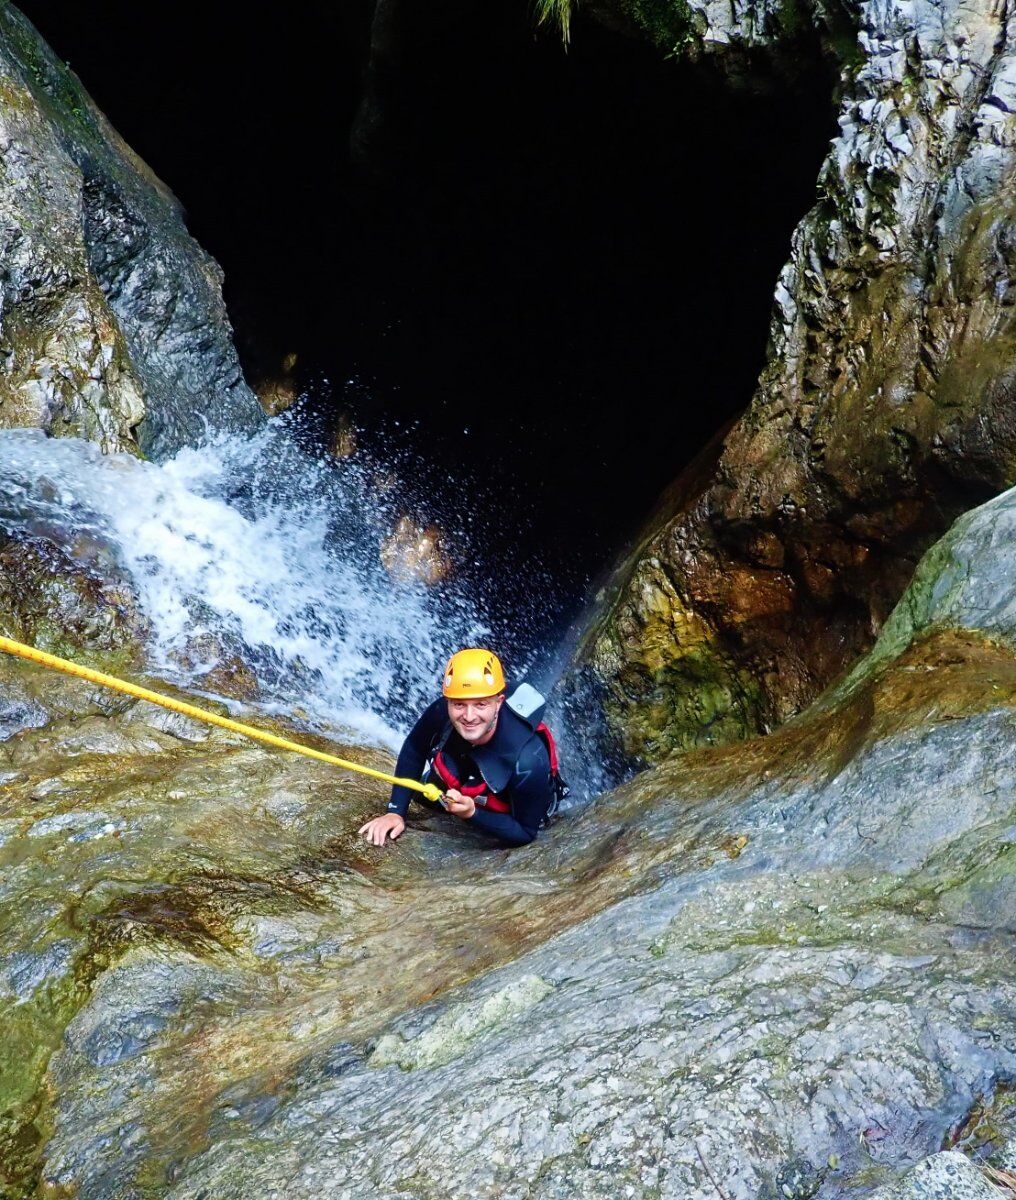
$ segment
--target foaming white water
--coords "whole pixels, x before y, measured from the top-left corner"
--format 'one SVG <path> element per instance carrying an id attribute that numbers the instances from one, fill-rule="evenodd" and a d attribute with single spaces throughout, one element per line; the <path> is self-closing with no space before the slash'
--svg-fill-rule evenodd
<path id="1" fill-rule="evenodd" d="M 225 651 L 237 653 L 252 666 L 275 709 L 302 712 L 313 723 L 342 724 L 367 739 L 392 745 L 422 705 L 433 697 L 437 674 L 449 649 L 483 635 L 451 597 L 391 578 L 380 563 L 379 548 L 393 518 L 354 465 L 310 457 L 274 422 L 254 439 L 225 436 L 158 466 L 125 456 L 103 456 L 91 444 L 69 439 L 48 439 L 31 430 L 0 433 L 0 528 L 55 536 L 73 553 L 77 535 L 103 541 L 132 580 L 153 629 L 153 667 L 187 685 L 197 678 Z"/>

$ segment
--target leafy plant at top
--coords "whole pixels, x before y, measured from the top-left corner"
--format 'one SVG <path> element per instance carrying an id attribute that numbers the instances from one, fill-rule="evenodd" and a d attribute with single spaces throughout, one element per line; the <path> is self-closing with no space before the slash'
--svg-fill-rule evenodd
<path id="1" fill-rule="evenodd" d="M 570 28 L 573 0 L 536 0 L 536 14 L 538 25 L 555 24 L 559 27 L 563 42 L 567 46 L 570 41 Z"/>

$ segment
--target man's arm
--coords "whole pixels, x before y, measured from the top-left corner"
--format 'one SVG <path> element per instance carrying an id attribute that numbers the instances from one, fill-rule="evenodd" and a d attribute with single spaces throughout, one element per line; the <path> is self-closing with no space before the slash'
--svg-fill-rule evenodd
<path id="1" fill-rule="evenodd" d="M 444 701 L 437 701 L 424 711 L 405 740 L 398 756 L 394 773 L 398 777 L 420 779 L 422 775 L 435 737 L 443 727 L 446 719 Z M 411 800 L 414 794 L 412 790 L 400 785 L 393 785 L 387 811 L 405 817 Z"/>
<path id="2" fill-rule="evenodd" d="M 443 704 L 439 700 L 425 710 L 405 740 L 397 760 L 395 772 L 398 777 L 419 779 L 423 773 L 432 742 L 441 729 L 444 718 Z M 359 829 L 359 835 L 372 844 L 381 846 L 389 836 L 393 842 L 405 831 L 405 816 L 414 791 L 399 785 L 394 785 L 386 813 L 369 821 Z"/>

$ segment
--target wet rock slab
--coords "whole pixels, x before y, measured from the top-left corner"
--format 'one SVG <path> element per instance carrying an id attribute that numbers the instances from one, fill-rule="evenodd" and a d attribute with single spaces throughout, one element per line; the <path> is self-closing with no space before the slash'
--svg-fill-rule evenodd
<path id="1" fill-rule="evenodd" d="M 25 1095 L 23 1058 L 5 1079 L 9 1144 L 23 1148 L 19 1178 L 86 1197 L 171 1196 L 715 1196 L 712 1173 L 730 1198 L 858 1195 L 928 1154 L 1016 1067 L 1016 990 L 1011 980 L 1008 892 L 982 891 L 959 925 L 949 915 L 950 898 L 1006 861 L 1014 827 L 1016 666 L 1005 652 L 972 644 L 919 675 L 924 690 L 902 708 L 894 702 L 935 654 L 925 645 L 863 688 L 870 722 L 858 735 L 855 712 L 824 714 L 743 749 L 695 754 L 640 779 L 521 853 L 492 850 L 428 818 L 384 852 L 357 844 L 354 829 L 381 799 L 371 787 L 213 735 L 199 743 L 138 725 L 138 714 L 65 716 L 4 744 L 21 777 L 4 791 L 2 1003 L 36 1053 L 35 1089 Z M 988 664 L 1013 687 L 977 710 L 965 688 Z M 933 695 L 942 719 L 928 719 L 920 705 Z"/>
<path id="2" fill-rule="evenodd" d="M 10 663 L 3 679 L 47 713 L 46 725 L 17 731 L 0 746 L 0 1012 L 7 1034 L 0 1066 L 0 1160 L 8 1193 L 117 1197 L 610 1197 L 754 1200 L 938 1195 L 927 1188 L 979 1183 L 950 1157 L 906 1175 L 945 1144 L 1004 1165 L 1016 1152 L 1006 1097 L 1016 1070 L 1016 986 L 1012 975 L 1016 800 L 1016 655 L 1000 624 L 983 634 L 984 595 L 1013 589 L 1005 532 L 1011 496 L 973 515 L 929 557 L 870 661 L 833 694 L 768 738 L 682 755 L 610 794 L 520 851 L 496 850 L 446 818 L 418 819 L 394 848 L 364 846 L 355 829 L 384 802 L 378 786 L 309 761 L 278 756 L 216 731 L 200 738 L 136 705 L 102 709 L 89 689 Z"/>
<path id="3" fill-rule="evenodd" d="M 397 1020 L 350 1058 L 336 1079 L 328 1059 L 303 1063 L 296 1090 L 256 1131 L 239 1130 L 194 1160 L 171 1195 L 262 1195 L 715 1196 L 713 1174 L 729 1197 L 854 1195 L 855 1180 L 885 1178 L 937 1148 L 954 1125 L 1016 1067 L 1015 990 L 1004 964 L 1011 948 L 999 910 L 981 912 L 977 933 L 943 920 L 938 899 L 964 870 L 997 854 L 996 838 L 1012 822 L 1011 779 L 995 775 L 995 758 L 1014 735 L 1013 713 L 996 711 L 874 748 L 831 783 L 766 784 L 734 807 L 729 796 L 696 803 L 675 780 L 671 813 L 652 812 L 655 828 L 638 832 L 614 860 L 615 879 L 572 883 L 573 904 L 590 888 L 604 908 L 497 971 Z M 880 816 L 856 811 L 850 836 L 835 823 L 860 795 L 876 797 Z M 960 744 L 977 750 L 959 775 L 948 770 Z M 724 848 L 732 827 L 749 841 L 735 859 Z M 959 790 L 967 797 L 967 811 L 941 829 Z M 567 873 L 568 849 L 559 845 L 528 857 L 563 854 L 559 869 Z M 905 823 L 923 831 L 898 844 L 895 832 Z M 985 777 L 972 801 L 970 780 Z M 920 803 L 931 801 L 925 826 Z"/>

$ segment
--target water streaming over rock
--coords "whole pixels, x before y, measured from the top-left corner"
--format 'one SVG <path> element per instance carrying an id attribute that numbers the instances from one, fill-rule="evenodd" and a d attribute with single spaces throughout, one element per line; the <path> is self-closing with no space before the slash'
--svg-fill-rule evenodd
<path id="1" fill-rule="evenodd" d="M 130 577 L 152 626 L 151 665 L 161 674 L 187 685 L 214 664 L 207 658 L 225 645 L 251 664 L 274 707 L 306 716 L 310 723 L 345 725 L 365 739 L 393 744 L 413 711 L 433 697 L 435 677 L 450 646 L 483 637 L 485 629 L 452 590 L 429 589 L 411 580 L 394 578 L 382 566 L 379 546 L 397 518 L 390 501 L 372 489 L 370 473 L 360 466 L 304 451 L 285 422 L 275 422 L 255 437 L 222 436 L 198 448 L 187 448 L 160 465 L 123 455 L 102 456 L 93 445 L 73 439 L 48 439 L 34 431 L 9 432 L 0 437 L 0 528 L 9 533 L 39 533 L 55 539 L 77 556 L 98 545 Z"/>

